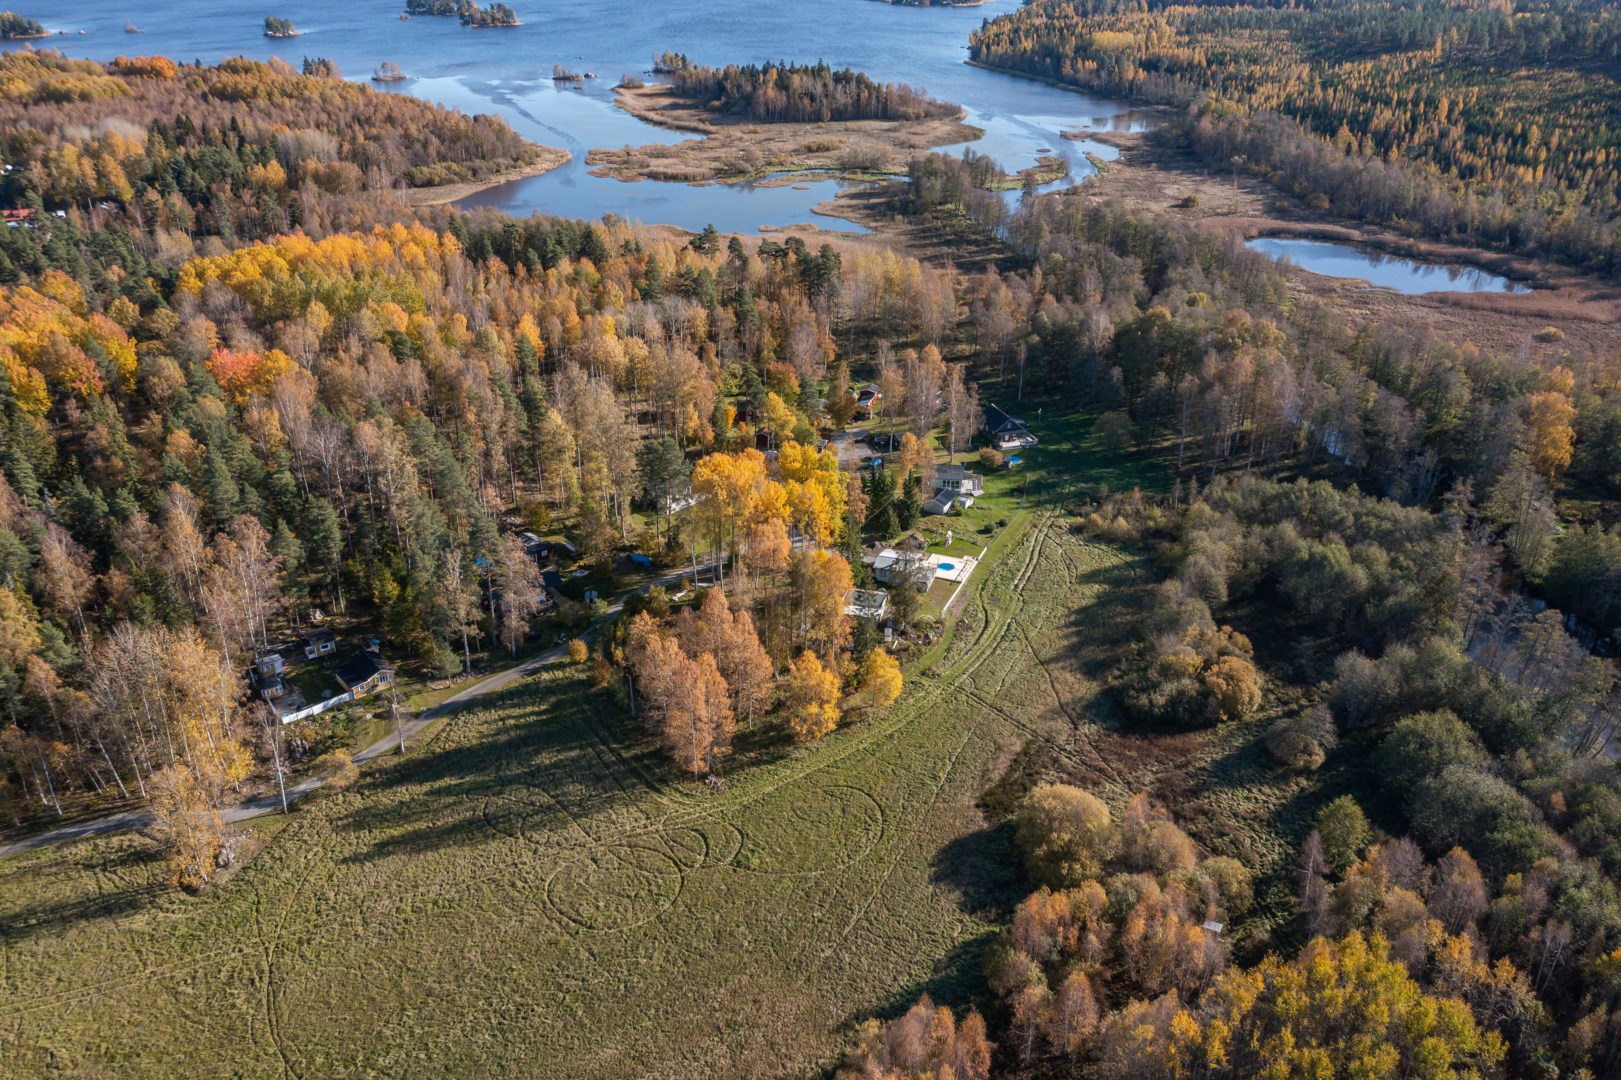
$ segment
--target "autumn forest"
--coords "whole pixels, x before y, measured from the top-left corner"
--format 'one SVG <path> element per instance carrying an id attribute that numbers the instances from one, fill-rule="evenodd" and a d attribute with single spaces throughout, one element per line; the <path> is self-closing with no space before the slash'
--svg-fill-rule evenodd
<path id="1" fill-rule="evenodd" d="M 1621 1071 L 1621 672 L 1621 357 L 1607 296 L 1621 262 L 1616 12 L 1592 0 L 1267 4 L 1030 0 L 972 33 L 970 62 L 1158 110 L 1089 176 L 1045 187 L 979 152 L 929 153 L 829 200 L 861 233 L 802 226 L 752 233 L 498 212 L 445 199 L 543 172 L 551 155 L 505 122 L 345 80 L 330 60 L 75 59 L 41 48 L 0 59 L 0 987 L 19 1008 L 0 1024 L 0 1071 L 190 1075 L 225 1060 L 247 1073 L 818 1075 L 853 1080 L 1292 1076 L 1601 1078 Z M 826 141 L 824 125 L 964 116 L 924 90 L 818 60 L 708 67 L 666 50 L 647 75 L 715 118 Z M 1324 281 L 1248 247 L 1261 207 L 1273 220 L 1487 252 L 1537 285 L 1523 298 L 1406 297 Z M 408 14 L 523 32 L 512 8 L 411 3 Z M 418 962 L 436 1005 L 401 1022 Z"/>

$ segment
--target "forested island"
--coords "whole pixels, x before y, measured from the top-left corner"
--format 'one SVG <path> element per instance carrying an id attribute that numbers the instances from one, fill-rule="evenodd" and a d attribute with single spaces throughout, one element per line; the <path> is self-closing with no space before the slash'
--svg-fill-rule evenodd
<path id="1" fill-rule="evenodd" d="M 487 8 L 482 8 L 473 0 L 407 0 L 405 12 L 413 16 L 424 16 L 457 17 L 462 25 L 475 28 L 498 27 L 515 27 L 521 25 L 516 13 L 511 7 L 502 3 L 493 3 Z"/>
<path id="2" fill-rule="evenodd" d="M 264 21 L 264 36 L 274 39 L 287 39 L 299 36 L 299 32 L 290 20 L 278 17 L 267 17 Z"/>
<path id="3" fill-rule="evenodd" d="M 1231 3 L 1172 6 L 1066 0 L 1038 0 L 990 21 L 971 38 L 972 60 L 1135 101 L 1199 107 L 1187 133 L 1199 155 L 1218 167 L 1254 170 L 1324 210 L 1391 226 L 1419 235 L 1556 256 L 1605 273 L 1621 273 L 1621 160 L 1612 150 L 1621 140 L 1621 87 L 1612 74 L 1621 45 L 1621 12 L 1605 0 L 1540 0 L 1513 8 L 1425 0 L 1347 5 L 1265 6 Z"/>
<path id="4" fill-rule="evenodd" d="M 832 68 L 823 61 L 813 65 L 784 63 L 713 68 L 693 65 L 682 55 L 665 53 L 664 59 L 675 95 L 702 103 L 706 108 L 719 113 L 767 123 L 812 123 L 853 120 L 917 120 L 961 115 L 961 107 L 932 100 L 922 92 L 899 83 L 879 84 L 861 72 Z"/>
<path id="5" fill-rule="evenodd" d="M 655 59 L 655 67 L 671 78 L 668 83 L 643 86 L 639 80 L 621 81 L 614 90 L 618 106 L 649 123 L 705 136 L 673 145 L 592 150 L 586 159 L 601 175 L 626 180 L 649 179 L 734 182 L 764 178 L 769 182 L 788 182 L 794 174 L 817 169 L 859 178 L 903 174 L 914 155 L 935 146 L 976 138 L 980 131 L 963 123 L 961 106 L 938 102 L 903 84 L 880 84 L 852 71 L 835 71 L 824 64 L 710 68 L 695 66 L 682 54 L 667 52 Z"/>
<path id="6" fill-rule="evenodd" d="M 462 25 L 476 28 L 497 27 L 515 27 L 520 25 L 515 11 L 510 7 L 502 3 L 493 3 L 487 8 L 481 8 L 472 0 L 462 0 L 458 7 L 458 15 Z"/>
<path id="7" fill-rule="evenodd" d="M 37 21 L 14 12 L 0 12 L 0 40 L 9 41 L 25 40 L 46 37 L 48 33 L 42 24 Z"/>

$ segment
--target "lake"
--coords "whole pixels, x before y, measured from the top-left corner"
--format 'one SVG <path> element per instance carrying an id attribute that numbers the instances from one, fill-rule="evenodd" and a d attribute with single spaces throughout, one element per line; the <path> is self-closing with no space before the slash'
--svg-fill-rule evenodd
<path id="1" fill-rule="evenodd" d="M 1066 159 L 1071 176 L 1044 189 L 1079 182 L 1095 171 L 1086 153 L 1108 160 L 1116 151 L 1091 140 L 1065 140 L 1061 132 L 1141 127 L 1145 122 L 1125 105 L 966 65 L 968 34 L 986 18 L 1017 7 L 1018 0 L 996 0 L 976 8 L 915 8 L 861 0 L 802 0 L 793 4 L 707 0 L 510 0 L 524 25 L 511 29 L 468 29 L 452 18 L 398 19 L 404 0 L 360 0 L 340 5 L 312 0 L 268 0 L 263 6 L 220 5 L 217 0 L 171 0 L 139 9 L 109 0 L 52 0 L 19 8 L 52 29 L 70 32 L 34 44 L 101 61 L 123 54 L 165 54 L 179 61 L 278 56 L 297 66 L 305 55 L 331 58 L 350 79 L 365 79 L 383 60 L 397 63 L 410 79 L 387 87 L 473 113 L 498 113 L 526 138 L 570 150 L 574 160 L 557 171 L 484 191 L 463 204 L 590 219 L 610 212 L 645 224 L 670 224 L 695 231 L 710 223 L 727 232 L 804 223 L 851 232 L 861 227 L 812 212 L 843 183 L 832 178 L 776 187 L 625 182 L 591 176 L 583 160 L 589 148 L 676 142 L 690 136 L 644 124 L 613 106 L 612 87 L 621 75 L 649 69 L 653 55 L 668 48 L 713 65 L 782 59 L 856 68 L 881 81 L 905 82 L 966 108 L 968 122 L 986 131 L 972 146 L 1014 171 L 1028 166 L 1044 151 Z M 269 13 L 291 19 L 302 33 L 294 40 L 272 41 L 262 36 L 262 19 Z M 577 87 L 555 84 L 550 75 L 554 63 L 600 76 Z M 131 19 L 142 33 L 125 33 Z"/>
<path id="2" fill-rule="evenodd" d="M 1286 259 L 1296 267 L 1327 276 L 1363 280 L 1373 285 L 1415 295 L 1436 292 L 1495 292 L 1522 293 L 1531 291 L 1529 286 L 1467 264 L 1430 263 L 1382 253 L 1353 244 L 1295 238 L 1261 237 L 1247 241 L 1245 246 L 1276 259 Z"/>

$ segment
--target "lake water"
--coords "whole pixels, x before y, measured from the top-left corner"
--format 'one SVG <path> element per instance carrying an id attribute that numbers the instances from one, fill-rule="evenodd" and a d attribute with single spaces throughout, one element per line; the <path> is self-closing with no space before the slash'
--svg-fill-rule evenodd
<path id="1" fill-rule="evenodd" d="M 856 68 L 879 80 L 908 83 L 968 109 L 968 122 L 986 131 L 972 146 L 1012 171 L 1033 165 L 1042 150 L 1064 158 L 1070 167 L 1069 185 L 1094 173 L 1087 152 L 1108 160 L 1115 151 L 1090 140 L 1065 140 L 1061 132 L 1142 127 L 1143 120 L 1125 105 L 967 66 L 968 34 L 984 19 L 1015 8 L 1019 0 L 996 0 L 977 8 L 914 8 L 861 0 L 800 0 L 790 3 L 725 0 L 508 0 L 525 25 L 512 29 L 468 29 L 452 18 L 397 19 L 404 0 L 267 0 L 259 5 L 222 4 L 217 0 L 164 0 L 162 4 L 133 5 L 105 0 L 50 0 L 19 5 L 19 10 L 66 34 L 35 43 L 101 61 L 122 54 L 164 54 L 180 61 L 279 56 L 296 65 L 307 55 L 333 59 L 349 78 L 365 78 L 382 61 L 394 61 L 411 79 L 388 87 L 473 113 L 498 113 L 528 139 L 570 150 L 574 160 L 552 173 L 482 192 L 466 204 L 590 219 L 610 212 L 646 224 L 669 224 L 696 230 L 710 223 L 727 232 L 806 222 L 851 232 L 854 224 L 812 213 L 841 186 L 831 179 L 780 187 L 630 183 L 590 176 L 583 159 L 590 148 L 675 142 L 690 136 L 644 124 L 612 105 L 612 86 L 622 74 L 645 72 L 655 54 L 669 48 L 708 65 L 782 59 Z M 261 36 L 266 14 L 290 18 L 303 33 L 295 40 L 274 42 Z M 554 62 L 600 77 L 577 88 L 557 85 L 549 78 Z M 126 34 L 125 22 L 135 21 L 142 33 Z"/>
<path id="2" fill-rule="evenodd" d="M 1260 237 L 1247 242 L 1245 246 L 1278 259 L 1286 259 L 1302 269 L 1328 276 L 1356 279 L 1409 294 L 1422 294 L 1434 292 L 1530 292 L 1530 287 L 1477 267 L 1460 264 L 1429 263 L 1382 253 L 1351 244 L 1296 238 Z"/>

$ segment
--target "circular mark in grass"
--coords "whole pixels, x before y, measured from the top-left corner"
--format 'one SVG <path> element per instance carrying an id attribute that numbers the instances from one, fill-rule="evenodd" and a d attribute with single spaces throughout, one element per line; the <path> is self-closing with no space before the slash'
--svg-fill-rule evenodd
<path id="1" fill-rule="evenodd" d="M 759 873 L 783 875 L 808 875 L 845 868 L 864 856 L 877 841 L 883 830 L 883 809 L 870 793 L 860 788 L 843 784 L 804 788 L 786 786 L 769 797 L 750 806 L 750 822 L 742 828 L 743 843 L 735 862 L 740 868 Z"/>
<path id="2" fill-rule="evenodd" d="M 745 833 L 737 826 L 727 821 L 713 821 L 706 823 L 703 827 L 709 843 L 709 866 L 720 866 L 732 863 L 739 855 L 745 843 Z"/>
<path id="3" fill-rule="evenodd" d="M 683 885 L 683 864 L 670 854 L 649 846 L 626 844 L 613 844 L 588 853 L 561 868 L 550 880 L 547 887 L 548 900 L 561 917 L 582 928 L 603 932 L 627 929 L 657 917 L 676 901 Z"/>

